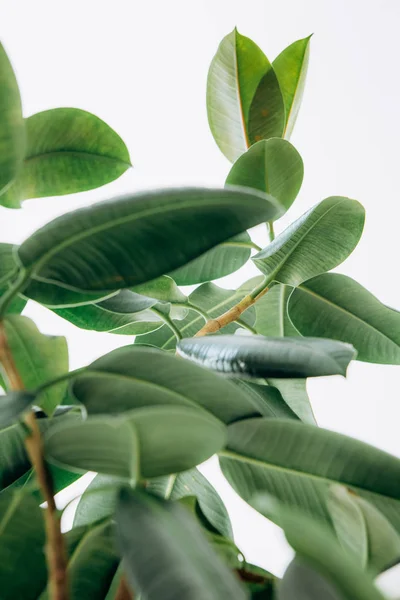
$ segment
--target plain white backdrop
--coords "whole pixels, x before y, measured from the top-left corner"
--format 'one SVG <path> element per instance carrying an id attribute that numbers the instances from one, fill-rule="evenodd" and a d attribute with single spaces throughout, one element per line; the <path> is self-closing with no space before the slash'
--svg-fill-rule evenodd
<path id="1" fill-rule="evenodd" d="M 396 0 L 245 0 L 146 0 L 57 0 L 3 0 L 0 6 L 0 37 L 13 63 L 21 89 L 25 116 L 53 107 L 72 106 L 89 110 L 103 119 L 121 135 L 129 149 L 134 167 L 116 182 L 91 192 L 58 198 L 29 200 L 20 212 L 0 208 L 0 240 L 19 243 L 35 229 L 61 213 L 121 193 L 162 186 L 199 185 L 223 185 L 230 166 L 213 141 L 207 125 L 205 94 L 208 67 L 221 39 L 237 25 L 239 32 L 255 40 L 271 60 L 288 44 L 312 33 L 310 66 L 304 101 L 292 140 L 305 161 L 305 180 L 298 199 L 277 228 L 278 232 L 307 209 L 328 195 L 345 195 L 363 202 L 367 215 L 364 237 L 352 256 L 337 270 L 353 277 L 393 308 L 400 308 L 398 253 L 399 221 L 400 102 L 399 49 L 400 2 Z M 400 371 L 395 367 L 353 363 L 347 379 L 337 377 L 312 380 L 308 388 L 319 425 L 356 437 L 400 456 L 400 400 L 396 378 Z M 281 575 L 291 555 L 280 531 L 246 506 L 225 483 L 214 460 L 204 470 L 222 495 L 232 516 L 237 543 L 249 560 Z M 25 313 L 35 319 L 43 332 L 68 336 L 72 369 L 83 365 L 114 348 L 133 340 L 122 336 L 83 332 L 31 302 Z M 256 271 L 250 266 L 219 282 L 226 287 L 239 284 Z M 266 244 L 264 227 L 253 234 L 258 244 Z"/>

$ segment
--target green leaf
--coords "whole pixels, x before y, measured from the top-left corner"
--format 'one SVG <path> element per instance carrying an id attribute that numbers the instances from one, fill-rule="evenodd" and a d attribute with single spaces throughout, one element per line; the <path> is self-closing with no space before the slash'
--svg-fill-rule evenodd
<path id="1" fill-rule="evenodd" d="M 284 574 L 284 576 L 277 590 L 278 600 L 313 600 L 319 600 L 323 597 L 323 600 L 345 600 L 342 594 L 339 594 L 336 588 L 316 570 L 309 566 L 308 562 L 301 558 L 295 557 L 289 565 Z"/>
<path id="2" fill-rule="evenodd" d="M 378 574 L 400 559 L 400 536 L 383 514 L 378 511 L 372 504 L 341 486 L 336 485 L 331 488 L 328 500 L 328 506 L 338 539 L 342 546 L 356 557 L 363 568 L 368 567 L 371 573 Z"/>
<path id="3" fill-rule="evenodd" d="M 288 315 L 287 306 L 288 300 L 292 291 L 291 287 L 280 284 L 276 284 L 265 295 L 258 299 L 255 305 L 256 315 L 256 319 L 255 328 L 258 333 L 265 336 L 280 337 L 298 337 L 299 333 L 293 325 Z"/>
<path id="4" fill-rule="evenodd" d="M 31 600 L 36 600 L 44 586 L 47 578 L 46 565 L 44 552 L 45 538 L 42 510 L 33 496 L 19 492 L 5 496 L 0 496 L 0 561 L 1 565 L 0 576 L 1 600 L 14 600 L 18 599 Z"/>
<path id="5" fill-rule="evenodd" d="M 268 67 L 259 84 L 255 92 L 251 105 L 249 113 L 249 121 L 248 125 L 250 145 L 261 140 L 277 137 L 282 137 L 285 123 L 285 110 L 283 96 L 273 67 L 268 62 Z"/>
<path id="6" fill-rule="evenodd" d="M 380 450 L 355 439 L 310 425 L 290 420 L 267 419 L 259 418 L 237 422 L 228 427 L 228 450 L 221 452 L 220 463 L 224 474 L 235 490 L 248 502 L 258 493 L 268 493 L 276 497 L 291 509 L 301 509 L 314 518 L 319 518 L 331 526 L 331 519 L 325 502 L 331 483 L 341 483 L 370 502 L 383 513 L 396 529 L 400 531 L 400 460 Z"/>
<path id="7" fill-rule="evenodd" d="M 309 397 L 307 391 L 307 383 L 305 378 L 294 378 L 290 379 L 274 378 L 268 378 L 267 382 L 270 386 L 274 386 L 279 391 L 287 405 L 290 407 L 303 422 L 316 425 L 316 423 Z"/>
<path id="8" fill-rule="evenodd" d="M 290 510 L 271 501 L 260 498 L 257 502 L 257 508 L 264 514 L 279 524 L 284 530 L 287 539 L 301 560 L 300 564 L 315 570 L 319 577 L 313 577 L 311 572 L 307 573 L 305 577 L 299 571 L 289 584 L 285 574 L 277 597 L 283 600 L 292 600 L 291 592 L 296 591 L 295 597 L 303 600 L 320 600 L 325 597 L 334 600 L 385 600 L 375 586 L 371 575 L 363 570 L 354 558 L 341 548 L 331 531 L 324 525 L 297 510 Z M 298 595 L 299 590 L 303 591 L 302 595 Z M 325 579 L 325 586 L 321 577 Z"/>
<path id="9" fill-rule="evenodd" d="M 60 423 L 45 436 L 46 457 L 56 464 L 79 470 L 90 470 L 133 480 L 140 475 L 145 478 L 156 477 L 189 469 L 209 458 L 224 446 L 226 439 L 226 427 L 207 413 L 184 407 L 170 407 L 153 406 L 134 410 L 123 419 L 99 416 L 90 417 L 87 421 L 75 424 Z"/>
<path id="10" fill-rule="evenodd" d="M 247 562 L 242 565 L 242 567 L 236 571 L 241 580 L 245 583 L 248 590 L 250 591 L 252 600 L 276 600 L 275 592 L 277 580 L 277 578 L 260 567 Z"/>
<path id="11" fill-rule="evenodd" d="M 91 113 L 75 108 L 58 108 L 34 114 L 25 120 L 27 143 L 23 166 L 18 178 L 2 197 L 4 205 L 11 208 L 19 207 L 22 201 L 28 199 L 64 195 L 93 189 L 115 180 L 131 166 L 129 153 L 122 139 L 103 121 Z"/>
<path id="12" fill-rule="evenodd" d="M 206 282 L 220 278 L 230 274 L 236 271 L 240 268 L 250 259 L 252 243 L 249 233 L 245 232 L 207 252 L 198 258 L 184 266 L 170 273 L 178 285 L 191 285 Z"/>
<path id="13" fill-rule="evenodd" d="M 297 196 L 303 180 L 304 170 L 302 158 L 292 144 L 285 140 L 278 138 L 272 138 L 267 140 L 263 140 L 253 145 L 245 153 L 241 155 L 232 167 L 226 180 L 226 184 L 235 185 L 257 189 L 274 197 L 282 207 L 284 213 L 288 210 Z"/>
<path id="14" fill-rule="evenodd" d="M 277 206 L 256 190 L 183 188 L 168 190 L 160 190 L 121 197 L 77 210 L 57 218 L 36 232 L 19 247 L 18 255 L 22 265 L 34 279 L 44 280 L 87 291 L 111 291 L 144 283 L 185 264 L 216 245 L 261 222 L 274 218 L 278 211 Z"/>
<path id="15" fill-rule="evenodd" d="M 137 286 L 132 290 L 137 294 L 139 294 L 145 297 L 149 297 L 160 301 L 174 304 L 177 303 L 181 304 L 187 302 L 187 297 L 177 286 L 175 281 L 169 276 L 164 275 L 154 280 Z"/>
<path id="16" fill-rule="evenodd" d="M 132 588 L 144 594 L 147 600 L 171 600 L 179 598 L 183 600 L 225 600 L 230 597 L 234 600 L 245 600 L 248 596 L 235 577 L 214 552 L 195 521 L 185 509 L 174 503 L 161 500 L 153 496 L 128 489 L 123 489 L 120 494 L 117 510 L 117 528 L 119 543 L 123 556 L 127 576 Z"/>
<path id="17" fill-rule="evenodd" d="M 7 282 L 12 280 L 17 271 L 17 266 L 15 261 L 13 249 L 14 247 L 12 244 L 0 243 L 0 298 L 7 289 Z M 15 296 L 7 308 L 6 314 L 20 314 L 26 306 L 26 300 L 18 296 Z M 1 52 L 1 45 L 0 47 L 0 54 Z"/>
<path id="18" fill-rule="evenodd" d="M 286 119 L 284 137 L 288 139 L 291 135 L 296 121 L 302 100 L 305 84 L 308 66 L 309 56 L 309 47 L 311 36 L 298 40 L 283 50 L 273 62 L 273 67 L 279 82 L 280 87 L 284 100 L 286 115 Z"/>
<path id="19" fill-rule="evenodd" d="M 83 527 L 101 521 L 114 514 L 115 510 L 116 500 L 120 486 L 124 483 L 124 479 L 113 476 L 101 474 L 97 474 L 93 479 L 80 498 L 74 516 L 73 527 Z"/>
<path id="20" fill-rule="evenodd" d="M 42 334 L 30 319 L 17 315 L 8 315 L 3 321 L 7 345 L 15 363 L 16 368 L 26 389 L 33 391 L 48 381 L 68 372 L 68 350 L 66 338 L 58 336 L 49 336 Z M 61 404 L 65 394 L 67 384 L 63 382 L 47 389 L 38 396 L 37 402 L 46 413 L 51 414 L 59 403 Z"/>
<path id="21" fill-rule="evenodd" d="M 207 107 L 209 126 L 216 142 L 223 154 L 233 163 L 250 146 L 247 129 L 250 107 L 258 85 L 265 73 L 271 70 L 270 63 L 259 47 L 250 39 L 240 34 L 235 27 L 232 32 L 223 38 L 211 63 L 209 70 L 207 84 Z"/>
<path id="22" fill-rule="evenodd" d="M 17 81 L 10 62 L 2 44 L 0 44 L 0 158 L 0 194 L 6 192 L 9 186 L 18 174 L 21 167 L 24 156 L 25 148 L 25 130 L 24 121 L 22 113 L 21 100 Z M 0 199 L 0 204 L 3 204 L 3 195 Z"/>
<path id="23" fill-rule="evenodd" d="M 277 418 L 286 418 L 299 420 L 299 416 L 295 413 L 285 401 L 279 390 L 271 385 L 262 385 L 251 383 L 253 382 L 238 379 L 234 381 L 239 387 L 251 397 L 254 404 L 259 408 L 260 412 L 264 417 Z"/>
<path id="24" fill-rule="evenodd" d="M 196 408 L 204 414 L 207 410 L 225 423 L 260 414 L 259 410 L 246 393 L 225 379 L 199 366 L 154 348 L 137 345 L 131 345 L 116 349 L 95 361 L 72 381 L 71 390 L 74 397 L 83 404 L 90 415 L 103 414 L 111 414 L 116 415 L 139 408 L 153 406 L 164 406 L 166 410 L 170 407 L 177 406 Z"/>
<path id="25" fill-rule="evenodd" d="M 229 376 L 256 378 L 300 378 L 316 376 L 341 374 L 345 376 L 348 364 L 355 354 L 353 347 L 348 344 L 332 340 L 316 338 L 272 338 L 259 335 L 245 336 L 220 335 L 185 339 L 181 340 L 177 346 L 178 354 L 208 368 Z"/>
<path id="26" fill-rule="evenodd" d="M 36 400 L 36 395 L 29 392 L 21 391 L 9 391 L 6 395 L 1 397 L 0 406 L 0 428 L 3 428 L 13 424 Z"/>
<path id="27" fill-rule="evenodd" d="M 227 290 L 219 287 L 212 283 L 205 283 L 193 291 L 189 297 L 189 301 L 193 306 L 197 306 L 208 314 L 210 318 L 216 318 L 239 302 L 246 294 L 242 287 L 237 290 Z M 143 336 L 135 342 L 139 344 L 148 344 L 159 347 L 164 350 L 174 350 L 176 346 L 176 340 L 175 336 L 171 331 L 168 326 L 164 326 L 156 332 Z M 183 336 L 190 337 L 195 335 L 201 328 L 204 324 L 204 318 L 194 311 L 190 311 L 188 315 L 183 321 L 175 323 Z M 241 317 L 242 321 L 247 325 L 252 326 L 255 320 L 255 312 L 254 307 L 250 307 Z M 239 328 L 239 324 L 232 323 L 225 327 L 223 331 L 227 333 L 233 333 Z"/>
<path id="28" fill-rule="evenodd" d="M 327 337 L 351 343 L 357 350 L 357 360 L 385 364 L 400 364 L 400 313 L 386 306 L 363 287 L 351 278 L 340 274 L 330 273 L 321 275 L 303 283 L 301 287 L 292 291 L 288 305 L 289 315 L 295 326 L 304 336 Z"/>
<path id="29" fill-rule="evenodd" d="M 336 267 L 348 257 L 356 246 L 361 236 L 364 224 L 365 212 L 361 204 L 354 200 L 342 197 L 331 197 L 324 200 L 306 213 L 293 223 L 269 245 L 253 257 L 254 264 L 271 280 L 294 286 L 300 285 L 303 281 Z"/>

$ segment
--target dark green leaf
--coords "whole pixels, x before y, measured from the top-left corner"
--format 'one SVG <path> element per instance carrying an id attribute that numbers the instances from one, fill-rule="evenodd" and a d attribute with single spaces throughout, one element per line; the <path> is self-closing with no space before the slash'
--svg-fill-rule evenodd
<path id="1" fill-rule="evenodd" d="M 69 367 L 67 343 L 65 337 L 48 336 L 41 333 L 30 319 L 17 315 L 8 315 L 4 320 L 4 329 L 6 337 L 6 342 L 13 358 L 18 372 L 27 390 L 34 390 L 48 381 L 66 373 Z M 66 389 L 66 383 L 61 383 L 50 387 L 39 395 L 36 401 L 46 413 L 51 414 L 57 405 L 62 403 Z"/>
<path id="2" fill-rule="evenodd" d="M 246 501 L 250 501 L 256 493 L 270 493 L 289 507 L 302 509 L 314 518 L 319 518 L 331 525 L 331 521 L 326 504 L 326 498 L 331 483 L 342 483 L 370 502 L 383 513 L 396 529 L 400 531 L 400 460 L 380 450 L 354 439 L 310 425 L 290 420 L 267 419 L 259 418 L 234 423 L 228 427 L 228 450 L 221 453 L 220 461 L 223 472 L 233 487 Z"/>
<path id="3" fill-rule="evenodd" d="M 1 533 L 0 540 L 0 587 L 2 600 L 36 600 L 45 584 L 47 575 L 44 551 L 45 541 L 45 535 L 42 512 L 36 499 L 29 495 L 19 492 L 5 496 L 0 496 L 0 529 Z"/>
<path id="4" fill-rule="evenodd" d="M 251 253 L 251 239 L 248 233 L 245 232 L 214 248 L 188 264 L 172 272 L 171 275 L 178 285 L 191 285 L 206 282 L 220 278 L 230 274 L 242 267 L 249 260 Z"/>
<path id="5" fill-rule="evenodd" d="M 81 496 L 75 512 L 73 526 L 78 527 L 86 526 L 102 520 L 111 515 L 115 512 L 115 508 L 116 498 L 120 487 L 124 480 L 123 478 L 117 478 L 109 475 L 97 474 Z"/>
<path id="6" fill-rule="evenodd" d="M 10 207 L 20 207 L 21 201 L 31 198 L 48 197 L 74 193 L 93 189 L 115 180 L 131 166 L 128 150 L 119 135 L 100 119 L 91 113 L 75 108 L 57 108 L 34 114 L 25 120 L 27 139 L 27 146 L 22 169 L 15 183 L 8 189 L 3 198 L 4 205 Z"/>
<path id="7" fill-rule="evenodd" d="M 285 123 L 285 110 L 283 96 L 273 67 L 268 62 L 268 67 L 259 84 L 256 90 L 250 107 L 248 125 L 248 134 L 250 145 L 261 140 L 276 137 L 282 137 Z"/>
<path id="8" fill-rule="evenodd" d="M 283 50 L 277 58 L 273 62 L 273 67 L 279 82 L 280 87 L 284 100 L 286 116 L 286 121 L 284 137 L 288 139 L 291 135 L 299 112 L 304 90 L 307 72 L 309 57 L 309 47 L 311 36 L 298 40 Z"/>
<path id="9" fill-rule="evenodd" d="M 259 408 L 260 413 L 265 417 L 299 419 L 298 415 L 294 412 L 286 402 L 277 388 L 269 385 L 259 385 L 251 382 L 238 379 L 234 381 L 242 390 L 250 396 L 255 406 Z"/>
<path id="10" fill-rule="evenodd" d="M 118 414 L 138 408 L 152 406 L 163 406 L 167 409 L 172 406 L 195 407 L 205 413 L 204 409 L 226 423 L 258 414 L 262 414 L 246 393 L 225 379 L 203 368 L 157 349 L 138 345 L 133 345 L 119 348 L 100 358 L 88 366 L 86 370 L 75 378 L 71 386 L 71 392 L 76 399 L 83 404 L 90 415 L 101 414 Z"/>
<path id="11" fill-rule="evenodd" d="M 230 376 L 257 378 L 300 378 L 327 375 L 346 374 L 348 364 L 355 355 L 353 347 L 345 343 L 319 338 L 274 338 L 257 335 L 247 336 L 220 335 L 195 338 L 189 338 L 181 340 L 176 348 L 180 355 L 208 368 Z"/>
<path id="12" fill-rule="evenodd" d="M 237 290 L 227 290 L 219 287 L 212 283 L 207 283 L 200 286 L 190 294 L 189 299 L 191 304 L 207 312 L 210 318 L 216 318 L 236 304 L 245 296 L 246 292 L 241 287 Z M 168 327 L 164 326 L 156 332 L 143 336 L 135 341 L 136 343 L 153 345 L 165 350 L 174 350 L 176 346 L 176 339 L 174 335 Z M 194 336 L 201 328 L 204 324 L 204 318 L 194 311 L 190 311 L 188 315 L 183 321 L 175 323 L 183 336 L 187 337 Z M 250 307 L 241 317 L 242 321 L 247 325 L 252 326 L 255 320 L 255 312 L 254 307 Z M 240 326 L 236 323 L 231 323 L 223 329 L 224 333 L 234 333 Z"/>
<path id="13" fill-rule="evenodd" d="M 294 286 L 321 273 L 331 270 L 345 260 L 355 248 L 361 236 L 364 224 L 365 212 L 361 204 L 354 200 L 342 197 L 331 197 L 324 200 L 293 223 L 269 245 L 253 257 L 254 264 L 271 280 Z"/>
<path id="14" fill-rule="evenodd" d="M 21 100 L 17 81 L 11 65 L 3 46 L 0 43 L 0 160 L 0 194 L 6 192 L 9 186 L 18 174 L 21 168 L 25 151 L 25 128 L 22 113 Z M 4 204 L 4 196 L 0 196 L 0 204 Z"/>
<path id="15" fill-rule="evenodd" d="M 301 558 L 296 557 L 289 565 L 279 586 L 277 592 L 277 600 L 319 600 L 323 597 L 323 600 L 345 600 L 344 596 L 338 592 L 337 588 L 329 582 L 316 570 L 311 567 L 308 562 Z"/>
<path id="16" fill-rule="evenodd" d="M 301 287 L 292 291 L 288 305 L 289 315 L 295 326 L 304 336 L 327 337 L 351 343 L 357 350 L 357 360 L 386 364 L 400 364 L 400 313 L 384 305 L 369 292 L 354 280 L 342 274 L 329 273 L 321 275 L 303 283 Z"/>
<path id="17" fill-rule="evenodd" d="M 9 391 L 6 395 L 1 397 L 0 406 L 0 428 L 3 428 L 13 424 L 36 400 L 36 395 L 25 391 Z"/>
<path id="18" fill-rule="evenodd" d="M 245 562 L 237 572 L 240 578 L 246 585 L 251 594 L 251 600 L 276 600 L 275 592 L 277 580 L 277 578 L 270 573 L 255 565 Z"/>
<path id="19" fill-rule="evenodd" d="M 144 283 L 185 264 L 216 245 L 261 222 L 276 217 L 278 207 L 259 192 L 235 188 L 224 189 L 183 188 L 179 189 L 144 192 L 99 203 L 63 215 L 38 230 L 18 248 L 18 257 L 33 279 L 46 280 L 86 291 L 111 291 Z"/>
<path id="20" fill-rule="evenodd" d="M 207 106 L 209 126 L 219 148 L 230 161 L 233 162 L 250 146 L 247 127 L 251 103 L 259 83 L 265 73 L 271 71 L 271 65 L 261 49 L 250 39 L 240 34 L 235 27 L 231 33 L 224 37 L 219 46 L 210 66 L 207 83 Z"/>
<path id="21" fill-rule="evenodd" d="M 311 424 L 316 424 L 316 422 L 308 395 L 307 390 L 307 383 L 305 378 L 296 379 L 268 378 L 268 384 L 278 389 L 283 398 L 286 403 L 296 414 L 303 422 Z"/>
<path id="22" fill-rule="evenodd" d="M 302 158 L 295 148 L 288 141 L 278 138 L 272 138 L 267 140 L 263 140 L 253 145 L 236 161 L 227 177 L 226 184 L 254 188 L 273 196 L 279 203 L 285 212 L 289 209 L 298 194 L 303 180 L 304 170 Z"/>
<path id="23" fill-rule="evenodd" d="M 214 552 L 195 521 L 185 509 L 172 502 L 163 501 L 154 496 L 127 489 L 122 489 L 117 507 L 117 528 L 119 541 L 128 578 L 133 588 L 144 594 L 147 600 L 205 600 L 244 600 L 248 597 L 240 583 Z"/>

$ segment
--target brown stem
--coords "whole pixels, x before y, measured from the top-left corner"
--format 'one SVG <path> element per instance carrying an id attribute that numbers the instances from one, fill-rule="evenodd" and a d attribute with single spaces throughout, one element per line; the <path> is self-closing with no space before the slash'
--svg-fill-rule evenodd
<path id="1" fill-rule="evenodd" d="M 134 598 L 133 592 L 130 589 L 126 580 L 125 576 L 122 576 L 117 590 L 116 593 L 114 600 L 133 600 Z"/>
<path id="2" fill-rule="evenodd" d="M 30 460 L 35 472 L 44 499 L 47 503 L 47 507 L 44 511 L 44 516 L 46 535 L 46 556 L 49 575 L 50 599 L 55 600 L 68 600 L 67 571 L 67 560 L 64 542 L 60 527 L 60 523 L 54 498 L 52 479 L 44 458 L 43 445 L 39 428 L 34 413 L 30 412 L 23 418 L 29 432 L 25 439 L 25 446 Z M 12 390 L 23 390 L 24 386 L 15 364 L 7 341 L 3 323 L 0 323 L 0 360 L 6 373 L 10 386 Z"/>
<path id="3" fill-rule="evenodd" d="M 236 305 L 220 316 L 214 319 L 210 319 L 197 333 L 194 337 L 200 337 L 208 334 L 217 332 L 224 327 L 240 318 L 241 314 L 251 306 L 263 295 L 269 290 L 266 286 L 259 294 L 254 297 L 252 295 L 248 295 L 244 298 Z"/>

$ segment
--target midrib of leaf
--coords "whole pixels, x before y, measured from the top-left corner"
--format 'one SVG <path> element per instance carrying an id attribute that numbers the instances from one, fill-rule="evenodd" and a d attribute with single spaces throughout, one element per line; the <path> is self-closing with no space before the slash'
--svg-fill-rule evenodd
<path id="1" fill-rule="evenodd" d="M 17 494 L 15 494 L 4 515 L 1 520 L 0 525 L 0 535 L 4 535 L 3 534 L 9 522 L 12 518 L 19 504 L 20 504 L 21 496 Z"/>
<path id="2" fill-rule="evenodd" d="M 343 482 L 337 479 L 329 478 L 325 476 L 312 474 L 307 472 L 284 467 L 265 461 L 237 453 L 228 449 L 218 452 L 219 456 L 240 462 L 248 463 L 260 467 L 273 470 L 284 473 L 303 477 L 317 481 L 319 483 L 331 483 L 334 481 L 340 484 L 378 496 L 387 499 L 395 500 L 395 501 L 400 502 L 397 497 L 385 495 L 383 493 L 374 491 L 371 490 L 352 483 Z"/>
<path id="3" fill-rule="evenodd" d="M 246 125 L 241 95 L 240 86 L 239 72 L 237 54 L 237 32 L 235 28 L 235 45 L 234 58 L 236 78 L 237 84 L 236 89 L 241 123 L 244 140 L 244 143 L 247 150 L 250 146 L 246 129 Z"/>
<path id="4" fill-rule="evenodd" d="M 69 156 L 76 156 L 78 157 L 83 156 L 92 158 L 97 159 L 101 159 L 105 161 L 110 161 L 119 163 L 129 167 L 133 166 L 131 165 L 132 164 L 118 158 L 103 154 L 98 154 L 93 152 L 73 150 L 51 150 L 53 151 L 45 152 L 41 153 L 32 155 L 25 158 L 24 163 L 27 163 L 44 158 L 50 158 L 54 156 L 60 155 Z"/>
<path id="5" fill-rule="evenodd" d="M 308 288 L 304 287 L 300 285 L 299 289 L 317 298 L 323 300 L 327 304 L 344 313 L 362 324 L 367 326 L 381 336 L 396 346 L 396 348 L 400 348 L 397 342 L 386 334 L 378 330 L 375 326 L 346 309 L 320 295 L 313 291 Z M 387 307 L 383 305 L 386 310 Z"/>
<path id="6" fill-rule="evenodd" d="M 85 533 L 80 541 L 77 546 L 72 556 L 68 562 L 67 568 L 69 572 L 71 569 L 79 559 L 82 552 L 87 543 L 99 530 L 103 529 L 108 526 L 109 522 L 107 521 L 106 523 L 102 523 L 99 525 L 91 528 Z"/>

